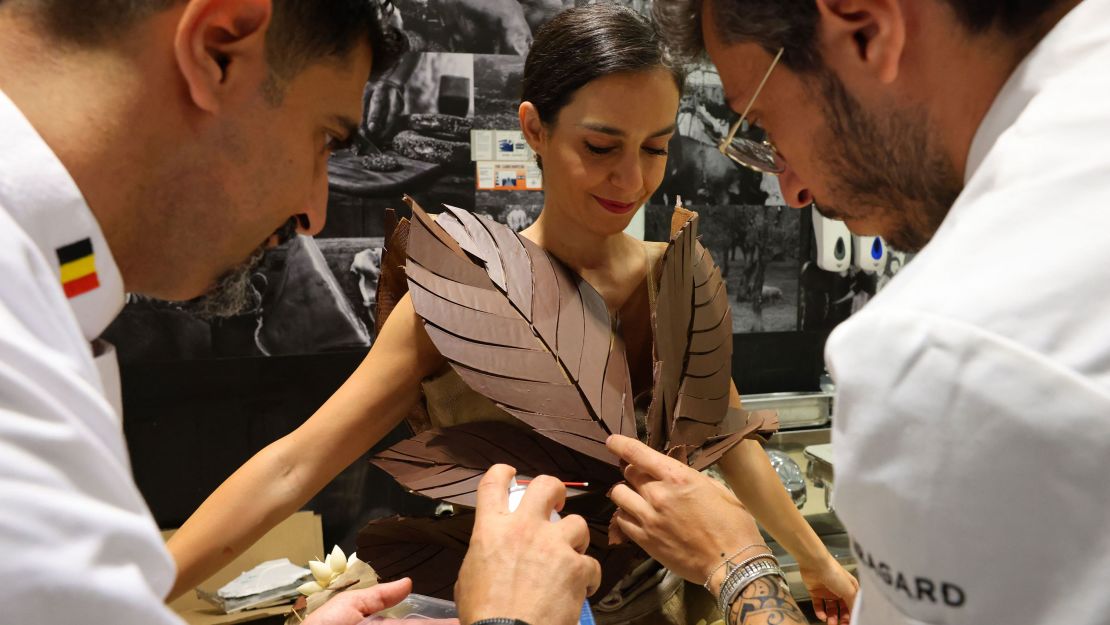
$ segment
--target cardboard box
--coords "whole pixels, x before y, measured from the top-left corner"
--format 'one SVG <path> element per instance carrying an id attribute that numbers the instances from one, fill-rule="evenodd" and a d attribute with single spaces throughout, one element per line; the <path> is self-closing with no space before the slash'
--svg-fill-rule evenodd
<path id="1" fill-rule="evenodd" d="M 308 511 L 303 511 L 294 514 L 273 529 L 255 544 L 226 567 L 201 584 L 202 589 L 213 592 L 248 570 L 265 561 L 286 557 L 296 564 L 304 566 L 310 560 L 325 557 L 320 516 Z M 289 605 L 253 610 L 227 615 L 197 597 L 195 592 L 188 592 L 169 605 L 190 625 L 231 625 L 250 622 L 284 615 L 289 612 Z M 163 537 L 167 539 L 173 534 L 173 530 L 163 532 Z"/>

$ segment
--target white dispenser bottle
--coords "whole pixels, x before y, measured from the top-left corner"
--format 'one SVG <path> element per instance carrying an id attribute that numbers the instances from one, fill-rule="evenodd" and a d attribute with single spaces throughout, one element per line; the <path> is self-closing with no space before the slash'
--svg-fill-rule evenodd
<path id="1" fill-rule="evenodd" d="M 824 218 L 817 210 L 815 205 L 811 208 L 813 225 L 816 237 L 817 265 L 823 270 L 838 273 L 847 271 L 851 263 L 851 234 L 846 225 L 841 221 Z"/>
<path id="2" fill-rule="evenodd" d="M 853 236 L 853 261 L 857 268 L 868 273 L 882 273 L 885 269 L 888 259 L 888 251 L 886 243 L 882 238 L 874 236 Z"/>

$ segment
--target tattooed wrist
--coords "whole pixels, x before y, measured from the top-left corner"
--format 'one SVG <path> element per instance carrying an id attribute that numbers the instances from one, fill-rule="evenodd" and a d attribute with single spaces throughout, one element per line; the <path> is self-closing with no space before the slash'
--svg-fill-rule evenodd
<path id="1" fill-rule="evenodd" d="M 730 607 L 727 622 L 732 625 L 806 625 L 808 621 L 786 589 L 779 582 L 779 578 L 772 576 L 757 579 L 744 588 Z"/>

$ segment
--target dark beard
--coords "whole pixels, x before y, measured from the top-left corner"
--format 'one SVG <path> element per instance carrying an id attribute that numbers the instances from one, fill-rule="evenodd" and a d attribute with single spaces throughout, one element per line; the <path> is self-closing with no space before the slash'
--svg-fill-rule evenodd
<path id="1" fill-rule="evenodd" d="M 964 187 L 962 177 L 933 140 L 926 113 L 920 109 L 892 112 L 888 115 L 876 116 L 866 111 L 848 92 L 837 76 L 828 70 L 820 70 L 818 81 L 824 114 L 829 125 L 830 138 L 823 147 L 829 170 L 834 176 L 833 199 L 842 205 L 818 207 L 818 211 L 830 218 L 879 216 L 888 231 L 880 233 L 892 248 L 915 253 L 925 246 L 935 233 Z"/>
<path id="2" fill-rule="evenodd" d="M 177 303 L 176 306 L 189 314 L 208 321 L 255 312 L 261 304 L 261 295 L 251 282 L 252 276 L 265 257 L 266 247 L 264 243 L 257 248 L 245 262 L 226 273 L 218 279 L 216 285 L 206 294 L 188 301 Z M 279 246 L 296 236 L 297 221 L 293 217 L 274 233 L 278 238 Z"/>

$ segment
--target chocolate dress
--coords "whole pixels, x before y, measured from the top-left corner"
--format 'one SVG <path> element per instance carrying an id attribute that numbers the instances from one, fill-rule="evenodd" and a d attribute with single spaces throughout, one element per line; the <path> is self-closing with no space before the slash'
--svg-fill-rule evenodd
<path id="1" fill-rule="evenodd" d="M 613 318 L 599 293 L 554 257 L 504 225 L 450 206 L 434 220 L 409 198 L 413 221 L 402 220 L 388 233 L 378 294 L 380 324 L 406 290 L 431 339 L 448 364 L 443 371 L 423 382 L 423 403 L 408 420 L 415 434 L 371 460 L 411 491 L 464 507 L 474 505 L 477 484 L 488 467 L 499 462 L 514 465 L 522 477 L 548 473 L 564 480 L 590 482 L 588 489 L 569 489 L 566 511 L 583 515 L 589 523 L 592 541 L 590 553 L 602 563 L 603 582 L 594 600 L 602 601 L 614 588 L 628 590 L 632 570 L 645 571 L 646 555 L 635 546 L 608 547 L 607 527 L 614 508 L 604 495 L 621 477 L 618 461 L 603 445 L 612 432 L 632 436 L 700 470 L 707 467 L 746 437 L 770 434 L 777 426 L 777 415 L 763 411 L 734 415 L 728 422 L 747 424 L 730 432 L 719 431 L 729 409 L 732 346 L 731 313 L 720 272 L 697 239 L 697 214 L 678 207 L 672 219 L 672 236 L 662 257 L 649 269 L 645 287 L 653 340 L 651 366 L 639 375 L 630 372 L 620 320 Z M 441 519 L 387 519 L 371 522 L 359 535 L 359 554 L 387 579 L 410 575 L 418 593 L 450 598 L 473 520 L 472 511 Z"/>

